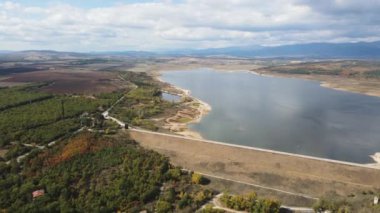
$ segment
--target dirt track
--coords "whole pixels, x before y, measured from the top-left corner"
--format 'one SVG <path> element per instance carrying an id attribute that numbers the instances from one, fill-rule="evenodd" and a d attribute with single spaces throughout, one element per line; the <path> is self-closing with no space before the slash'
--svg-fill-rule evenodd
<path id="1" fill-rule="evenodd" d="M 160 134 L 143 132 L 143 131 L 130 130 L 131 136 L 143 146 L 157 151 L 169 157 L 174 164 L 196 171 L 217 176 L 221 176 L 230 179 L 269 187 L 296 193 L 300 193 L 311 196 L 319 197 L 329 192 L 334 191 L 339 194 L 346 195 L 359 191 L 363 191 L 380 189 L 380 170 L 352 165 L 295 156 L 273 152 L 256 150 L 211 143 L 193 139 L 188 139 Z"/>

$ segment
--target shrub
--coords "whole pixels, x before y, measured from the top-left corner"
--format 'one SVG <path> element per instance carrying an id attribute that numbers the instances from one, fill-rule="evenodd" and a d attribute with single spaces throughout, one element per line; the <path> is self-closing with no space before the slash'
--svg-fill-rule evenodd
<path id="1" fill-rule="evenodd" d="M 269 199 L 257 199 L 257 196 L 255 192 L 244 195 L 237 195 L 233 196 L 226 193 L 224 193 L 220 200 L 225 206 L 232 209 L 241 211 L 256 212 L 264 212 L 275 213 L 279 212 L 280 206 L 281 206 L 279 202 Z"/>
<path id="2" fill-rule="evenodd" d="M 194 184 L 202 184 L 203 177 L 202 175 L 197 173 L 193 173 L 191 178 L 191 182 Z"/>
<path id="3" fill-rule="evenodd" d="M 160 200 L 158 202 L 157 200 L 156 207 L 156 212 L 159 213 L 166 213 L 171 212 L 172 208 L 171 204 L 169 202 Z"/>
<path id="4" fill-rule="evenodd" d="M 216 209 L 213 208 L 214 206 L 210 204 L 208 205 L 206 205 L 205 208 L 204 208 L 199 212 L 202 213 L 222 213 L 226 212 L 224 210 Z"/>

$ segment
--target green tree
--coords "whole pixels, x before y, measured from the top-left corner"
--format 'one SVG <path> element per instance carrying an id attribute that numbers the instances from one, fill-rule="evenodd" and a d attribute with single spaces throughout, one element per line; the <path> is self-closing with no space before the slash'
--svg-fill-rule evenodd
<path id="1" fill-rule="evenodd" d="M 167 213 L 172 211 L 172 206 L 169 202 L 161 200 L 159 200 L 158 202 L 157 200 L 156 207 L 156 212 L 159 213 Z"/>
<path id="2" fill-rule="evenodd" d="M 197 173 L 193 173 L 191 178 L 191 182 L 195 184 L 201 184 L 203 179 L 202 175 Z"/>

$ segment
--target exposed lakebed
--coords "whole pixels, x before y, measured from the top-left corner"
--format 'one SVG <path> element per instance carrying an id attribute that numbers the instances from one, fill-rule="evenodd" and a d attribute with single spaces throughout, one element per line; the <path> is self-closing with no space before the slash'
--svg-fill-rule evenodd
<path id="1" fill-rule="evenodd" d="M 269 149 L 332 159 L 361 163 L 369 163 L 373 160 L 368 156 L 380 151 L 380 98 L 330 89 L 321 87 L 318 82 L 298 79 L 283 78 L 259 76 L 248 72 L 219 72 L 208 69 L 185 71 L 170 71 L 162 73 L 161 79 L 184 89 L 190 90 L 192 95 L 211 105 L 212 111 L 202 118 L 201 122 L 189 125 L 191 129 L 198 132 L 206 139 L 221 141 L 228 143 Z"/>

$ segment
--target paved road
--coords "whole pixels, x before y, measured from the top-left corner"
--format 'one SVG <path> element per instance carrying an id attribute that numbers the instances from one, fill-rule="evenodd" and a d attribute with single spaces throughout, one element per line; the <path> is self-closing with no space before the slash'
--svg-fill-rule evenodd
<path id="1" fill-rule="evenodd" d="M 126 124 L 118 119 L 111 116 L 109 116 L 109 112 L 112 110 L 115 105 L 116 105 L 126 97 L 124 96 L 123 96 L 115 102 L 112 106 L 102 113 L 103 118 L 107 120 L 111 120 L 115 122 L 120 126 L 123 128 L 125 128 Z"/>

